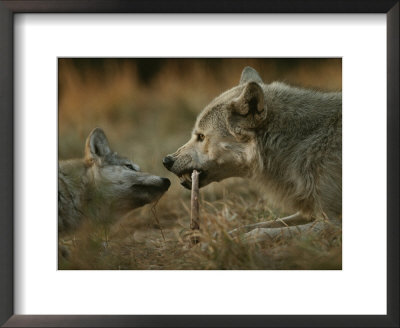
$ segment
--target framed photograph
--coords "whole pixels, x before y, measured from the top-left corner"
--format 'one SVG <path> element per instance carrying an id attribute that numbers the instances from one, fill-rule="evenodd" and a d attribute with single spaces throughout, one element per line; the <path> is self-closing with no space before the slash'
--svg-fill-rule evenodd
<path id="1" fill-rule="evenodd" d="M 341 222 L 341 120 L 342 58 L 78 58 L 58 58 L 58 215 L 58 270 L 342 270 Z M 330 221 L 318 220 L 318 211 L 306 218 L 306 206 L 313 206 L 313 196 L 304 198 L 309 190 L 324 188 L 324 184 L 307 184 L 308 176 L 321 181 L 332 176 L 328 190 L 320 200 Z M 238 105 L 253 88 L 259 92 L 252 98 L 262 109 L 259 123 L 237 112 L 241 107 L 245 112 L 248 104 Z M 318 174 L 304 162 L 317 163 L 321 152 L 312 145 L 323 143 L 328 128 L 335 132 L 326 146 L 329 150 L 323 156 L 325 165 L 331 163 L 324 174 Z M 303 188 L 300 199 L 287 193 L 294 193 L 291 188 L 293 165 L 297 173 L 298 188 Z M 259 191 L 267 182 L 259 183 L 259 179 L 280 181 L 278 189 L 270 186 L 274 194 Z M 194 190 L 191 175 L 194 170 L 198 171 L 198 191 Z M 267 133 L 269 141 L 258 147 Z M 297 116 L 303 103 L 304 116 Z M 298 206 L 301 215 L 288 206 Z M 318 111 L 314 112 L 313 102 L 318 102 Z M 302 157 L 306 143 L 308 157 Z M 271 202 L 278 192 L 281 199 Z M 224 87 L 229 90 L 216 97 Z M 287 209 L 276 206 L 285 202 Z M 283 155 L 288 164 L 281 163 Z M 284 171 L 287 180 L 281 179 Z"/>
<path id="2" fill-rule="evenodd" d="M 265 326 L 276 327 L 325 326 L 399 326 L 398 259 L 398 148 L 399 98 L 398 93 L 399 1 L 301 2 L 290 0 L 285 2 L 211 3 L 94 1 L 87 3 L 64 1 L 0 1 L 1 40 L 1 155 L 0 162 L 1 223 L 0 321 L 5 327 L 30 326 Z"/>

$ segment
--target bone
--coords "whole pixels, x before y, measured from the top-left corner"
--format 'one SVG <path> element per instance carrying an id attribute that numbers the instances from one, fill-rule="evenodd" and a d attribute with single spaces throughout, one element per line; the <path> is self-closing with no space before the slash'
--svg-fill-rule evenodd
<path id="1" fill-rule="evenodd" d="M 192 183 L 191 196 L 191 222 L 190 226 L 191 230 L 196 231 L 200 230 L 199 219 L 199 172 L 195 170 L 193 170 L 191 178 Z M 191 239 L 192 244 L 196 244 L 199 242 L 199 238 L 197 236 L 193 236 Z"/>

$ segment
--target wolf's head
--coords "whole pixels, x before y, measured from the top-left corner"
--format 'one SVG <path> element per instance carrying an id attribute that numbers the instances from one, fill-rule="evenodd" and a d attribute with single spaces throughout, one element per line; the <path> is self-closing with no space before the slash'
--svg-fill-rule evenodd
<path id="1" fill-rule="evenodd" d="M 190 140 L 174 153 L 167 156 L 163 159 L 164 166 L 179 177 L 183 186 L 187 188 L 191 188 L 191 172 L 195 169 L 200 172 L 199 185 L 202 187 L 214 181 L 219 181 L 229 177 L 245 177 L 250 175 L 257 155 L 255 135 L 257 129 L 265 119 L 267 111 L 262 87 L 263 82 L 258 73 L 253 68 L 245 67 L 242 73 L 239 85 L 223 93 L 206 106 L 197 118 Z"/>
<path id="2" fill-rule="evenodd" d="M 102 129 L 96 127 L 90 134 L 86 140 L 85 153 L 85 162 L 88 167 L 88 177 L 92 187 L 92 197 L 95 198 L 98 194 L 98 200 L 104 203 L 114 210 L 123 213 L 159 199 L 168 189 L 170 185 L 169 179 L 141 172 L 139 166 L 128 159 L 119 155 L 111 150 L 106 136 Z"/>

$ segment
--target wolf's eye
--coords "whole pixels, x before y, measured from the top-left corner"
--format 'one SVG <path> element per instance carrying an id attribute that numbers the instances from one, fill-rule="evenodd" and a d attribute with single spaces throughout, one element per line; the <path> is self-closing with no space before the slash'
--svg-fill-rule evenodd
<path id="1" fill-rule="evenodd" d="M 202 142 L 205 138 L 204 134 L 198 134 L 197 137 L 197 141 L 198 141 Z"/>
<path id="2" fill-rule="evenodd" d="M 124 166 L 129 169 L 131 170 L 135 170 L 133 166 L 130 164 L 125 164 Z"/>

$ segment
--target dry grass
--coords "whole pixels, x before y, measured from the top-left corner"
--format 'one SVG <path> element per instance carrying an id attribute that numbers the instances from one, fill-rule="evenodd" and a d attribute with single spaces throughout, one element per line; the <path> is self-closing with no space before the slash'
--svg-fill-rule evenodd
<path id="1" fill-rule="evenodd" d="M 263 60 L 259 59 L 195 60 L 135 60 L 73 61 L 65 59 L 59 61 L 59 159 L 82 157 L 85 138 L 92 128 L 99 126 L 104 129 L 114 150 L 128 157 L 141 166 L 142 170 L 170 178 L 173 185 L 156 206 L 156 218 L 151 204 L 138 209 L 110 226 L 98 226 L 89 220 L 74 234 L 64 239 L 71 252 L 68 260 L 60 258 L 59 269 L 341 269 L 341 231 L 328 231 L 322 236 L 297 238 L 287 241 L 277 241 L 246 245 L 229 237 L 226 232 L 241 225 L 273 219 L 282 214 L 268 206 L 267 201 L 255 185 L 240 179 L 230 179 L 218 184 L 211 184 L 201 190 L 201 243 L 193 247 L 188 247 L 190 216 L 190 192 L 180 186 L 176 177 L 162 167 L 161 160 L 165 155 L 174 151 L 188 139 L 196 116 L 207 103 L 221 92 L 237 83 L 242 69 L 246 64 L 255 67 L 266 81 L 280 80 L 292 84 L 320 89 L 341 90 L 341 61 L 336 59 L 318 60 Z M 149 76 L 143 75 L 143 66 L 152 72 Z M 165 241 L 160 230 L 161 225 Z"/>

